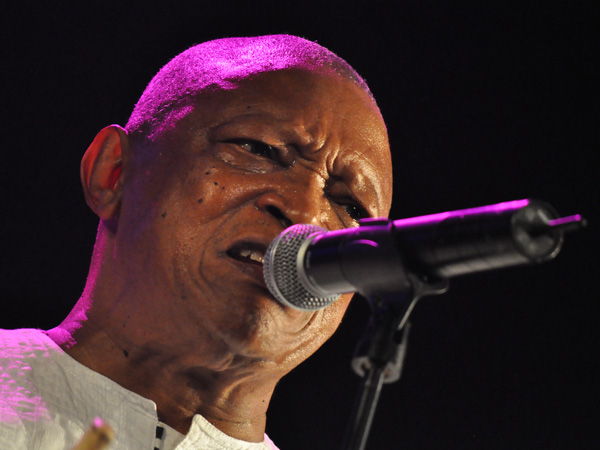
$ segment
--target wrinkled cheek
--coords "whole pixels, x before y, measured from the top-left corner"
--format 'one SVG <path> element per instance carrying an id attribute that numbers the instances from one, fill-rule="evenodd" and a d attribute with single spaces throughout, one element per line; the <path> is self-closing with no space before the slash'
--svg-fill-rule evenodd
<path id="1" fill-rule="evenodd" d="M 341 298 L 327 308 L 326 309 L 325 313 L 327 316 L 325 320 L 329 323 L 329 327 L 331 331 L 329 335 L 330 336 L 336 331 L 340 324 L 352 298 L 354 294 L 350 293 L 348 294 L 343 294 Z"/>
<path id="2" fill-rule="evenodd" d="M 351 299 L 353 294 L 345 294 L 338 301 L 318 313 L 320 317 L 316 320 L 312 321 L 309 326 L 302 330 L 302 343 L 294 347 L 296 349 L 287 353 L 285 358 L 281 364 L 287 371 L 291 370 L 307 359 L 323 345 L 334 333 L 337 329 L 341 321 Z"/>
<path id="3" fill-rule="evenodd" d="M 346 294 L 342 294 L 339 300 L 338 300 L 328 307 L 326 310 L 331 311 L 332 316 L 335 316 L 340 321 L 345 313 L 355 293 L 348 293 Z"/>
<path id="4" fill-rule="evenodd" d="M 344 294 L 340 299 L 322 311 L 320 319 L 312 324 L 312 328 L 311 332 L 316 336 L 318 341 L 317 348 L 323 344 L 332 336 L 339 326 L 346 311 L 353 294 Z"/>
<path id="5" fill-rule="evenodd" d="M 185 259 L 181 254 L 175 255 L 175 258 L 170 267 L 172 281 L 175 293 L 177 299 L 182 302 L 187 302 L 192 293 L 191 293 L 188 285 L 190 277 L 190 272 Z"/>

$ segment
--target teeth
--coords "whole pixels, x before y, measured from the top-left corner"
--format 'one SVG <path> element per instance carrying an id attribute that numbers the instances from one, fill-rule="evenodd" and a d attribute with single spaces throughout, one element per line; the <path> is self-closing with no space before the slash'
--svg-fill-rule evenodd
<path id="1" fill-rule="evenodd" d="M 243 249 L 239 251 L 240 256 L 256 261 L 263 264 L 263 260 L 264 256 L 262 252 L 250 250 L 251 249 Z"/>
<path id="2" fill-rule="evenodd" d="M 263 263 L 263 256 L 265 256 L 261 253 L 253 251 L 250 255 L 250 259 L 251 259 L 260 263 Z"/>

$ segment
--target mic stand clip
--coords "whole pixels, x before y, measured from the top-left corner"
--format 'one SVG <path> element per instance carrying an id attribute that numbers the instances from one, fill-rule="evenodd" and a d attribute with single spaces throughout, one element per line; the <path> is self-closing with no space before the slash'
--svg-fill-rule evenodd
<path id="1" fill-rule="evenodd" d="M 373 295 L 367 295 L 371 308 L 371 314 L 367 327 L 358 343 L 352 363 L 352 368 L 362 379 L 352 417 L 344 441 L 343 450 L 364 450 L 383 383 L 389 384 L 398 381 L 400 377 L 410 329 L 409 317 L 417 301 L 424 296 L 444 294 L 448 289 L 448 279 L 430 281 L 422 279 L 408 272 L 407 277 L 410 282 L 408 291 Z"/>

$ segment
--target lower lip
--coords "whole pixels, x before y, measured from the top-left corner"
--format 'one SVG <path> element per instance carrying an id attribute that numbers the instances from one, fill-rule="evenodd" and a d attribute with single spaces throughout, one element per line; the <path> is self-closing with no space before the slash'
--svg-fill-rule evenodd
<path id="1" fill-rule="evenodd" d="M 242 272 L 256 276 L 258 275 L 261 281 L 264 281 L 263 274 L 263 265 L 257 262 L 244 261 L 230 257 L 228 258 L 232 261 L 242 269 Z"/>

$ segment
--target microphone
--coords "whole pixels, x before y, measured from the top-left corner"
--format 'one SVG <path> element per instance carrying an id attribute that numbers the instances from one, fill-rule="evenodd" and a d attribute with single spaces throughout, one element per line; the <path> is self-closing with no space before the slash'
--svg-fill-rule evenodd
<path id="1" fill-rule="evenodd" d="M 435 280 L 506 267 L 550 261 L 558 254 L 562 246 L 564 232 L 581 228 L 587 223 L 579 214 L 560 218 L 551 206 L 539 200 L 524 199 L 491 205 L 398 220 L 378 219 L 364 219 L 359 222 L 359 227 L 332 231 L 314 225 L 300 224 L 287 228 L 268 247 L 264 260 L 263 274 L 268 289 L 279 302 L 296 309 L 309 311 L 324 308 L 338 299 L 342 293 L 358 292 L 367 297 L 405 291 L 412 288 L 411 275 L 427 280 Z"/>

